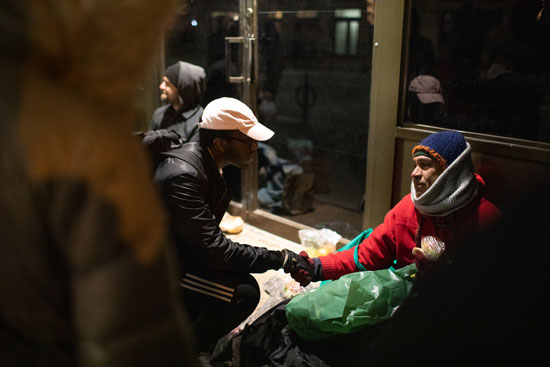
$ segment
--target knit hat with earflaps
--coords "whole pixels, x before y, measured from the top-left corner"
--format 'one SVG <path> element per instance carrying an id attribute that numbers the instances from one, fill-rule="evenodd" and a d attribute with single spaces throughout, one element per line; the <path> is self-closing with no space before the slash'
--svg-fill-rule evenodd
<path id="1" fill-rule="evenodd" d="M 442 132 L 431 134 L 414 147 L 412 151 L 413 157 L 424 155 L 434 159 L 445 169 L 452 164 L 455 160 L 467 147 L 465 138 L 461 133 L 454 131 L 446 131 Z"/>

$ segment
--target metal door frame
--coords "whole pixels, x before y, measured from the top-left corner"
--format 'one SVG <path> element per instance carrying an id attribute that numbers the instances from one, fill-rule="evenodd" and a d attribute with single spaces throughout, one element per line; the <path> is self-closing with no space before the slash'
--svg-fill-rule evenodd
<path id="1" fill-rule="evenodd" d="M 239 5 L 240 21 L 240 34 L 243 39 L 243 43 L 241 59 L 241 67 L 245 78 L 242 90 L 242 101 L 250 107 L 257 116 L 256 106 L 257 78 L 257 51 L 255 34 L 257 34 L 257 4 L 256 0 L 240 0 Z M 252 162 L 245 167 L 241 172 L 241 181 L 242 215 L 245 220 L 249 220 L 250 213 L 258 208 L 257 191 L 258 193 L 258 155 L 256 153 Z"/>
<path id="2" fill-rule="evenodd" d="M 239 37 L 226 37 L 225 47 L 226 57 L 226 70 L 230 70 L 229 63 L 231 59 L 231 44 L 240 44 L 239 63 L 240 75 L 234 76 L 229 73 L 227 75 L 227 82 L 241 84 L 241 100 L 247 105 L 257 114 L 256 108 L 256 87 L 257 53 L 255 45 L 255 36 L 257 27 L 256 10 L 256 0 L 239 0 Z M 232 203 L 232 211 L 237 213 L 243 217 L 245 221 L 249 221 L 251 212 L 258 208 L 258 202 L 256 194 L 258 190 L 258 157 L 255 153 L 253 161 L 241 170 L 241 204 Z"/>
<path id="3" fill-rule="evenodd" d="M 405 7 L 405 0 L 398 1 L 377 1 L 375 9 L 374 34 L 369 125 L 365 193 L 366 198 L 364 211 L 363 228 L 370 228 L 382 223 L 385 215 L 391 207 L 392 191 L 394 172 L 396 128 L 398 119 L 401 64 L 401 56 L 403 40 L 403 23 Z"/>

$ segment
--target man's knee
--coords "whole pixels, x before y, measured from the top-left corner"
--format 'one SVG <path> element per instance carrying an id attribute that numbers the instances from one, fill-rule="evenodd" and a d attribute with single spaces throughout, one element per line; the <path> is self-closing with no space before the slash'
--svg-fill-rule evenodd
<path id="1" fill-rule="evenodd" d="M 234 299 L 234 304 L 245 310 L 251 314 L 257 306 L 259 302 L 260 298 L 260 289 L 258 284 L 256 280 L 251 276 L 249 277 L 251 278 L 241 283 L 235 288 Z"/>

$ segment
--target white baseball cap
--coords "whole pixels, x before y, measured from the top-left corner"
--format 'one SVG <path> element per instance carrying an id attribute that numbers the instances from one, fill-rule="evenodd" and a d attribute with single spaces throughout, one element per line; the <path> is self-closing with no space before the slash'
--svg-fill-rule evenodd
<path id="1" fill-rule="evenodd" d="M 419 75 L 411 81 L 409 86 L 409 90 L 416 93 L 420 101 L 424 104 L 436 102 L 444 103 L 444 99 L 441 93 L 442 92 L 439 80 L 432 76 L 428 75 Z"/>
<path id="2" fill-rule="evenodd" d="M 198 127 L 205 129 L 218 130 L 238 130 L 244 134 L 257 141 L 264 141 L 269 139 L 274 135 L 274 131 L 261 124 L 254 115 L 251 109 L 242 102 L 236 99 L 227 97 L 223 97 L 211 101 L 204 109 L 201 122 Z"/>

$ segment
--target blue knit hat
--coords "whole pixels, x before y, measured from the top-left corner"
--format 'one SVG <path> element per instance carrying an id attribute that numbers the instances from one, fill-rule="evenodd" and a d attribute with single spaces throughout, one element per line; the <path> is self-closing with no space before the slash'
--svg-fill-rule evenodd
<path id="1" fill-rule="evenodd" d="M 451 165 L 454 161 L 467 147 L 465 138 L 461 133 L 454 131 L 446 131 L 442 132 L 434 133 L 428 136 L 413 148 L 412 153 L 413 157 L 421 155 L 429 156 L 439 162 L 444 169 Z"/>

